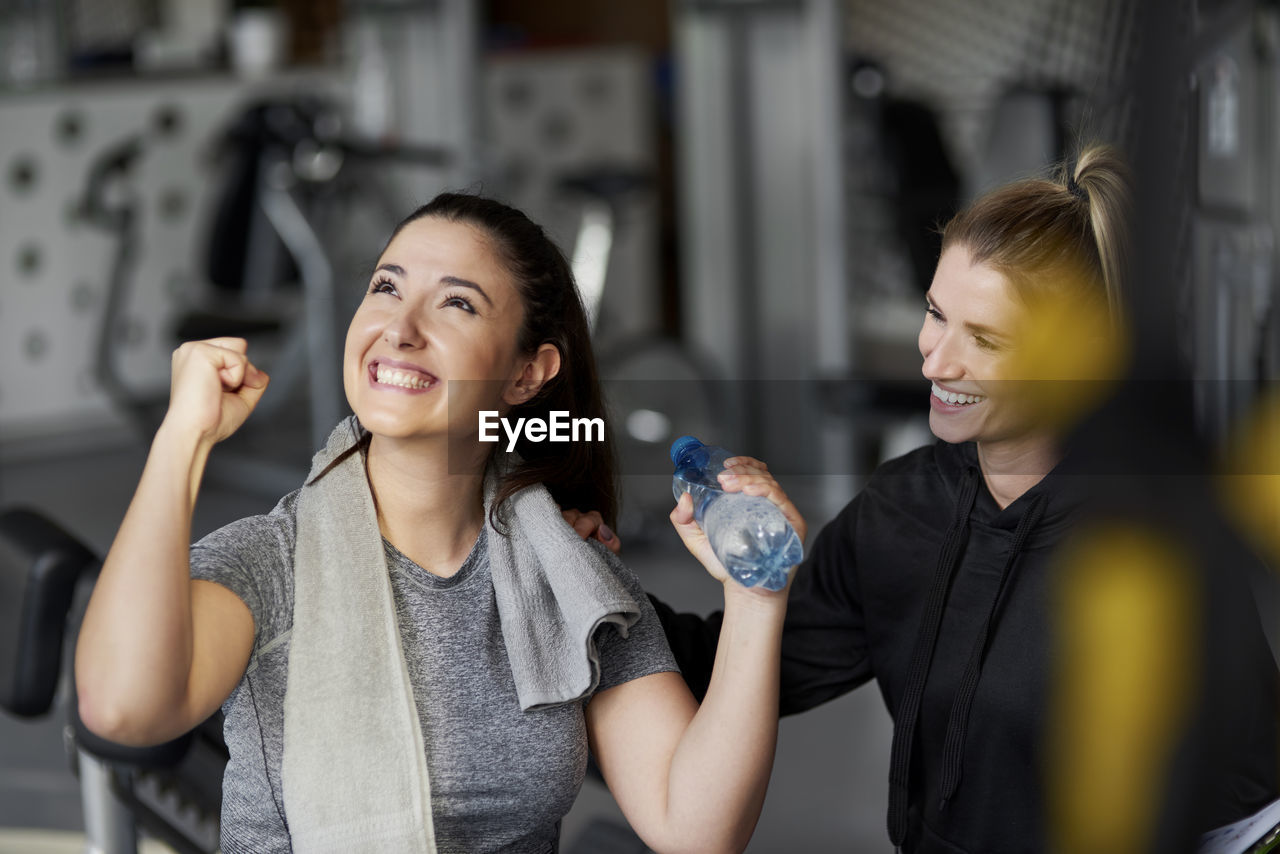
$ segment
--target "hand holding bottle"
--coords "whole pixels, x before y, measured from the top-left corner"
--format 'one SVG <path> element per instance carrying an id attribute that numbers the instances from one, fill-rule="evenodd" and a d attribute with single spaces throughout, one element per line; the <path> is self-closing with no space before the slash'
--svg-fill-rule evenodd
<path id="1" fill-rule="evenodd" d="M 672 489 L 679 502 L 670 517 L 686 546 L 717 580 L 731 578 L 746 587 L 758 586 L 775 591 L 785 588 L 792 568 L 803 558 L 803 541 L 808 525 L 770 473 L 766 464 L 752 457 L 732 456 L 722 449 L 706 446 L 691 437 L 682 437 L 672 445 L 671 457 L 676 466 Z"/>

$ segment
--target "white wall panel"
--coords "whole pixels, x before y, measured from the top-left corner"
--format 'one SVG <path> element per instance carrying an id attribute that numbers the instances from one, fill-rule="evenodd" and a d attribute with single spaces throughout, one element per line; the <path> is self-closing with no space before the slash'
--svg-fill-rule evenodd
<path id="1" fill-rule="evenodd" d="M 645 52 L 628 47 L 503 53 L 488 60 L 482 79 L 482 136 L 489 147 L 488 154 L 500 177 L 498 191 L 544 227 L 566 253 L 571 255 L 582 212 L 573 199 L 555 190 L 558 178 L 594 165 L 653 171 L 656 136 L 651 59 Z M 657 197 L 656 186 L 625 199 L 610 258 L 600 322 L 600 334 L 614 336 L 655 331 L 659 315 Z"/>
<path id="2" fill-rule="evenodd" d="M 93 378 L 95 346 L 116 244 L 107 233 L 81 220 L 77 213 L 91 161 L 106 148 L 134 133 L 144 133 L 146 148 L 129 183 L 138 195 L 140 246 L 120 329 L 112 330 L 125 376 L 141 390 L 163 392 L 167 384 L 173 320 L 188 300 L 198 299 L 201 287 L 206 221 L 215 201 L 214 139 L 252 91 L 244 83 L 228 77 L 59 87 L 0 97 L 0 440 L 78 431 L 119 422 Z M 64 132 L 69 122 L 80 129 L 73 137 Z M 280 79 L 272 87 L 293 85 Z"/>

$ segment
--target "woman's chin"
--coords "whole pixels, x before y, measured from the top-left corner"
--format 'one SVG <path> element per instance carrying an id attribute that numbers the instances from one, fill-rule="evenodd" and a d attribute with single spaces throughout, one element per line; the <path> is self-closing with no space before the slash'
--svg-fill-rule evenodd
<path id="1" fill-rule="evenodd" d="M 974 440 L 976 432 L 972 425 L 960 423 L 955 415 L 949 415 L 936 412 L 931 412 L 929 416 L 929 424 L 930 430 L 935 437 L 943 441 L 953 444 L 958 444 Z"/>
<path id="2" fill-rule="evenodd" d="M 425 425 L 375 410 L 355 413 L 362 426 L 371 434 L 387 439 L 405 440 L 410 439 L 429 438 L 433 432 Z"/>

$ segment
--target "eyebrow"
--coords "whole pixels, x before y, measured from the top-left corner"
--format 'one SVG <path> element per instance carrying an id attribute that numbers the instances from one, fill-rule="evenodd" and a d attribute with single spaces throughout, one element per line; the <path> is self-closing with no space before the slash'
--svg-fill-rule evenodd
<path id="1" fill-rule="evenodd" d="M 443 284 L 452 285 L 471 289 L 475 291 L 491 306 L 493 305 L 492 301 L 484 290 L 477 283 L 451 275 L 446 275 L 439 280 Z"/>
<path id="2" fill-rule="evenodd" d="M 440 284 L 468 288 L 477 292 L 488 305 L 493 306 L 492 301 L 482 287 L 476 283 L 456 276 L 446 275 L 440 278 Z M 406 277 L 406 270 L 397 264 L 385 263 L 378 267 L 376 271 L 385 271 L 390 272 L 400 277 Z"/>
<path id="3" fill-rule="evenodd" d="M 1010 340 L 1008 335 L 993 328 L 979 324 L 967 322 L 963 325 L 969 331 L 982 336 L 999 339 L 1006 342 Z M 930 305 L 937 309 L 937 305 L 932 296 L 931 291 L 928 291 L 925 296 Z"/>

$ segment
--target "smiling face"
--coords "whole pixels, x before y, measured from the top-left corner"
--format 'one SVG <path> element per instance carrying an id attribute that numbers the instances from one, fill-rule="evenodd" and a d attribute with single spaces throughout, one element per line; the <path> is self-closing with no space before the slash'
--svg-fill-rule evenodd
<path id="1" fill-rule="evenodd" d="M 517 344 L 524 313 L 522 300 L 508 271 L 502 266 L 484 233 L 471 225 L 429 216 L 410 222 L 396 235 L 381 256 L 366 293 L 349 326 L 344 353 L 344 388 L 350 405 L 364 427 L 375 435 L 399 439 L 476 432 L 478 409 L 505 409 L 528 360 L 521 358 Z M 488 382 L 450 383 L 457 380 L 483 380 Z"/>
<path id="2" fill-rule="evenodd" d="M 1005 277 L 987 264 L 974 264 L 968 248 L 955 244 L 943 251 L 927 297 L 928 305 L 917 343 L 924 360 L 921 373 L 932 382 L 929 420 L 931 431 L 939 438 L 952 443 L 966 442 L 993 443 L 1025 438 L 1032 428 L 1025 407 L 1019 407 L 1013 383 L 1007 382 L 1017 332 L 1025 327 L 1026 311 L 1015 299 Z"/>

